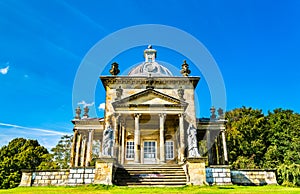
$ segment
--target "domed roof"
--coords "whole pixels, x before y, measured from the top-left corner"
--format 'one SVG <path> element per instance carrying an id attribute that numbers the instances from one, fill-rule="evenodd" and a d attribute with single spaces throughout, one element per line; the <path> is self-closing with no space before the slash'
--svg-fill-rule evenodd
<path id="1" fill-rule="evenodd" d="M 128 75 L 131 76 L 153 76 L 168 77 L 173 76 L 170 70 L 156 62 L 155 63 L 156 54 L 156 50 L 151 48 L 153 47 L 150 44 L 147 49 L 144 52 L 145 62 L 142 63 L 135 67 L 130 71 Z"/>

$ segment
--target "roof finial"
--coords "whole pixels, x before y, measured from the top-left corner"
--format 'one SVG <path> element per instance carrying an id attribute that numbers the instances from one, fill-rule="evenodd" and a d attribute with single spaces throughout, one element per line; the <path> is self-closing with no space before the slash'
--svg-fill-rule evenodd
<path id="1" fill-rule="evenodd" d="M 119 67 L 118 69 L 119 64 L 115 62 L 111 64 L 111 69 L 109 71 L 111 75 L 115 76 L 119 74 L 120 72 Z"/>
<path id="2" fill-rule="evenodd" d="M 157 51 L 151 47 L 153 46 L 151 45 L 150 44 L 147 48 L 147 49 L 144 50 L 144 54 L 145 62 L 154 62 L 155 60 Z"/>
<path id="3" fill-rule="evenodd" d="M 182 68 L 180 72 L 182 75 L 186 77 L 189 76 L 189 75 L 191 72 L 189 68 L 189 66 L 186 62 L 186 60 L 184 60 L 182 66 Z"/>

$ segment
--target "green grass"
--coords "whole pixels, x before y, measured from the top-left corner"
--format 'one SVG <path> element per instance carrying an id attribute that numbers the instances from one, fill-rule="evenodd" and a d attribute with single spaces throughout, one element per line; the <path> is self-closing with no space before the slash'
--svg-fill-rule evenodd
<path id="1" fill-rule="evenodd" d="M 102 185 L 89 185 L 85 186 L 69 187 L 71 186 L 63 187 L 20 187 L 12 189 L 6 190 L 0 190 L 0 193 L 11 194 L 9 193 L 24 194 L 66 194 L 70 193 L 74 194 L 81 193 L 89 194 L 102 193 L 116 193 L 120 194 L 133 193 L 222 193 L 239 194 L 246 193 L 250 194 L 257 193 L 271 194 L 272 193 L 295 194 L 300 194 L 300 187 L 296 188 L 297 187 L 272 186 L 204 186 L 200 187 L 196 186 L 172 187 L 138 187 L 134 188 L 130 187 L 106 186 Z"/>

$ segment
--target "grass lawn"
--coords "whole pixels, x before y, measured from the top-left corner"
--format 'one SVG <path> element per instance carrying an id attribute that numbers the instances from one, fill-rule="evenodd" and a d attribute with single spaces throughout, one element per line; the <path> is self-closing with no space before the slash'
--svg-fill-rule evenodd
<path id="1" fill-rule="evenodd" d="M 12 189 L 6 190 L 0 190 L 0 193 L 11 194 L 9 193 L 24 194 L 66 194 L 70 193 L 74 194 L 81 193 L 89 194 L 102 193 L 116 193 L 120 194 L 127 193 L 223 193 L 237 194 L 246 193 L 258 193 L 269 194 L 273 193 L 292 194 L 300 194 L 300 187 L 296 188 L 291 187 L 275 186 L 204 186 L 200 187 L 196 186 L 174 187 L 137 187 L 133 188 L 127 187 L 109 186 L 97 185 L 87 185 L 89 186 L 65 187 L 20 187 Z"/>

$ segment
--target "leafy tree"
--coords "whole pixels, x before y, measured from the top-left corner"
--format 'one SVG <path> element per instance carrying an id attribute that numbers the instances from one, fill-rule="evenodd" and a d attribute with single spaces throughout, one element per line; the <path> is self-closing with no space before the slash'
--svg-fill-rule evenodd
<path id="1" fill-rule="evenodd" d="M 72 135 L 66 135 L 62 136 L 57 145 L 53 148 L 51 150 L 54 162 L 56 162 L 59 168 L 62 169 L 66 169 L 70 167 L 70 160 L 72 141 Z"/>
<path id="2" fill-rule="evenodd" d="M 228 120 L 226 128 L 227 128 L 227 138 L 230 162 L 231 165 L 235 168 L 259 168 L 262 164 L 262 159 L 267 148 L 265 141 L 266 134 L 265 131 L 267 125 L 267 121 L 263 114 L 261 110 L 255 110 L 251 108 L 242 107 L 242 108 L 235 109 L 226 113 L 226 119 Z"/>
<path id="3" fill-rule="evenodd" d="M 11 188 L 16 187 L 20 183 L 21 177 L 21 169 L 36 169 L 44 159 L 44 155 L 48 153 L 47 149 L 39 144 L 37 140 L 28 140 L 21 138 L 16 138 L 9 142 L 8 146 L 3 146 L 0 150 L 0 188 Z"/>
<path id="4" fill-rule="evenodd" d="M 299 133 L 300 125 L 300 115 L 292 112 L 294 111 L 288 110 L 276 109 L 272 112 L 269 112 L 267 118 L 269 125 L 269 133 L 267 139 L 269 146 L 265 155 L 266 164 L 263 167 L 274 168 L 283 164 L 290 165 L 294 163 L 300 164 L 300 131 Z"/>
<path id="5" fill-rule="evenodd" d="M 280 184 L 291 185 L 300 185 L 300 143 L 300 115 L 290 110 L 276 109 L 272 112 L 269 112 L 267 116 L 263 115 L 261 110 L 254 110 L 251 108 L 242 107 L 242 108 L 235 109 L 226 113 L 227 125 L 227 139 L 229 154 L 229 163 L 235 168 L 262 168 L 277 169 L 278 181 Z"/>

